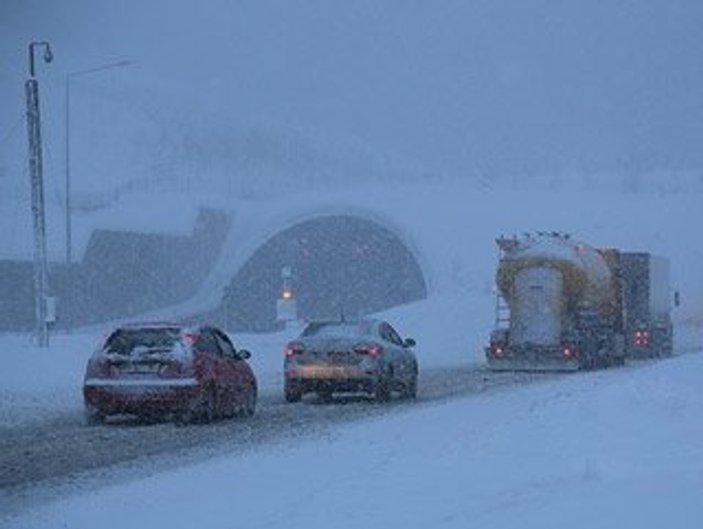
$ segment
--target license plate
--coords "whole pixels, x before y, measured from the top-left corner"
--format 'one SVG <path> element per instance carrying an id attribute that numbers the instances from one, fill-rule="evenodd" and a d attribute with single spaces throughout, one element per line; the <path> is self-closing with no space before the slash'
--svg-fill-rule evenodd
<path id="1" fill-rule="evenodd" d="M 353 375 L 348 367 L 344 366 L 305 366 L 300 368 L 301 375 L 306 378 L 332 379 L 333 378 L 347 378 Z"/>
<path id="2" fill-rule="evenodd" d="M 156 363 L 137 363 L 130 366 L 122 371 L 126 373 L 147 374 L 151 374 L 158 373 L 160 365 Z"/>

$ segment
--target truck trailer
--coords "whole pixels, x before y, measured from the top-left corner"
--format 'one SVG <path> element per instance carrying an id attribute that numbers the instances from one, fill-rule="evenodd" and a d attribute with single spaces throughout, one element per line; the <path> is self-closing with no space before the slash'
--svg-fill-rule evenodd
<path id="1" fill-rule="evenodd" d="M 620 260 L 620 273 L 623 293 L 624 325 L 626 340 L 626 357 L 631 358 L 640 358 L 670 356 L 673 350 L 673 328 L 671 316 L 670 268 L 668 260 L 662 256 L 634 252 L 622 254 Z"/>
<path id="2" fill-rule="evenodd" d="M 493 370 L 550 370 L 571 371 L 624 364 L 626 356 L 671 354 L 672 333 L 669 304 L 668 262 L 663 258 L 644 253 L 629 253 L 614 249 L 597 249 L 561 233 L 540 232 L 518 237 L 497 239 L 500 255 L 496 276 L 497 296 L 496 324 L 486 350 L 488 365 Z"/>

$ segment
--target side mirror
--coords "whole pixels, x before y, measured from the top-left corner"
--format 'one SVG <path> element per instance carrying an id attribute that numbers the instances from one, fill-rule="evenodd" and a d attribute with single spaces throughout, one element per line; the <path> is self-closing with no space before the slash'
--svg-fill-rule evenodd
<path id="1" fill-rule="evenodd" d="M 674 294 L 674 305 L 675 307 L 679 307 L 680 305 L 680 296 L 679 291 L 675 291 Z"/>
<path id="2" fill-rule="evenodd" d="M 248 350 L 244 349 L 237 351 L 237 353 L 241 359 L 246 360 L 250 359 L 251 358 L 251 354 Z"/>
<path id="3" fill-rule="evenodd" d="M 403 345 L 407 348 L 413 347 L 416 345 L 416 341 L 412 338 L 406 338 Z"/>

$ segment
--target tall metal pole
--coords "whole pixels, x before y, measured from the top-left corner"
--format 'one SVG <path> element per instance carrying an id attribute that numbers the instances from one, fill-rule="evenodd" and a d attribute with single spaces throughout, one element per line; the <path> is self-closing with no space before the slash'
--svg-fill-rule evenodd
<path id="1" fill-rule="evenodd" d="M 31 181 L 31 192 L 34 235 L 34 265 L 36 336 L 37 342 L 40 347 L 48 347 L 49 339 L 46 302 L 48 289 L 46 243 L 46 233 L 44 199 L 40 115 L 38 82 L 34 74 L 34 48 L 42 45 L 45 49 L 44 60 L 49 63 L 52 59 L 52 55 L 48 42 L 32 42 L 29 46 L 29 67 L 30 77 L 25 84 L 27 112 L 27 122 L 29 149 L 29 169 Z"/>
<path id="2" fill-rule="evenodd" d="M 66 74 L 65 81 L 65 228 L 66 260 L 67 264 L 72 264 L 72 246 L 71 191 L 70 162 L 70 74 Z"/>

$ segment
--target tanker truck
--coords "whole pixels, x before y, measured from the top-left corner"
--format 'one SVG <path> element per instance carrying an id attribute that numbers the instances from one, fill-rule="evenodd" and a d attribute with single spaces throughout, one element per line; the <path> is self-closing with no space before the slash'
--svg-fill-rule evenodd
<path id="1" fill-rule="evenodd" d="M 567 234 L 538 232 L 520 237 L 497 239 L 500 255 L 496 278 L 498 297 L 495 326 L 486 353 L 489 368 L 496 370 L 548 370 L 571 371 L 623 364 L 630 348 L 627 340 L 651 341 L 655 334 L 651 319 L 647 320 L 642 304 L 652 300 L 642 292 L 651 292 L 650 281 L 664 281 L 655 274 L 643 272 L 643 255 L 647 256 L 646 262 L 651 263 L 649 254 L 628 254 L 615 249 L 598 249 L 574 240 Z M 671 321 L 662 316 L 659 327 L 668 329 L 658 334 L 671 336 Z M 668 276 L 665 287 L 661 285 L 658 291 L 668 289 Z"/>

